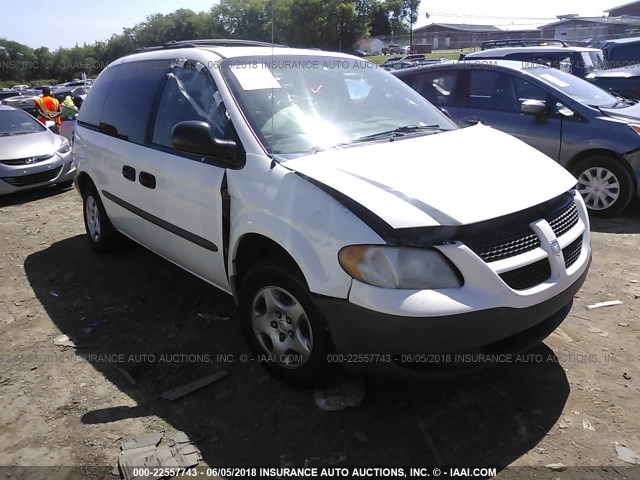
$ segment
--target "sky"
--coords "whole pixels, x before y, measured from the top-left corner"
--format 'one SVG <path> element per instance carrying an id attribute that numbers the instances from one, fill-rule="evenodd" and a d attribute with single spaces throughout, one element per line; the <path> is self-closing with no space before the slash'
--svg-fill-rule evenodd
<path id="1" fill-rule="evenodd" d="M 195 11 L 209 10 L 217 2 L 210 0 L 110 0 L 102 2 L 67 0 L 59 4 L 46 0 L 30 0 L 28 8 L 13 8 L 3 11 L 0 29 L 0 37 L 19 42 L 34 48 L 45 46 L 53 51 L 61 46 L 67 48 L 110 38 L 112 34 L 120 34 L 125 27 L 131 27 L 155 13 L 169 13 L 179 8 L 189 8 Z M 585 16 L 601 16 L 604 10 L 629 2 L 629 0 L 539 0 L 533 2 L 507 2 L 503 0 L 451 0 L 447 2 L 436 2 L 432 0 L 422 0 L 418 21 L 414 27 L 419 27 L 431 23 L 467 23 L 495 25 L 501 28 L 524 29 L 552 22 L 558 14 L 576 13 Z M 57 16 L 56 23 L 48 20 L 38 25 L 38 13 Z"/>

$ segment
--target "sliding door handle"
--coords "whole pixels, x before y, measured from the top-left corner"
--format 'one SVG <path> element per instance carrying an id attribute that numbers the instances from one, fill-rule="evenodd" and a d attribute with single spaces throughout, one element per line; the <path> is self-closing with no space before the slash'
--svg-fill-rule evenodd
<path id="1" fill-rule="evenodd" d="M 139 183 L 145 187 L 152 189 L 155 189 L 156 185 L 156 177 L 146 172 L 140 172 L 139 177 Z"/>
<path id="2" fill-rule="evenodd" d="M 131 181 L 135 181 L 136 176 L 136 172 L 134 168 L 130 166 L 126 165 L 122 167 L 122 174 L 126 179 Z"/>

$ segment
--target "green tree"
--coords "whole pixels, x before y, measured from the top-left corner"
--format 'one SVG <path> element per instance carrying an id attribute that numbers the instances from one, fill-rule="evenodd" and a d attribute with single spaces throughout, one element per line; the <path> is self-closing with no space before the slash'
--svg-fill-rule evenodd
<path id="1" fill-rule="evenodd" d="M 0 81 L 27 81 L 50 78 L 60 81 L 76 78 L 83 73 L 91 76 L 96 75 L 109 63 L 140 48 L 161 45 L 167 42 L 203 38 L 233 38 L 283 43 L 291 46 L 312 47 L 333 50 L 351 50 L 357 41 L 370 35 L 405 34 L 417 17 L 420 0 L 222 0 L 206 12 L 197 13 L 187 9 L 179 9 L 167 15 L 154 14 L 132 27 L 123 29 L 121 33 L 112 35 L 110 39 L 71 48 L 59 48 L 52 52 L 44 47 L 34 49 L 6 39 L 0 39 Z"/>
<path id="2" fill-rule="evenodd" d="M 420 4 L 420 0 L 386 0 L 380 3 L 381 8 L 387 12 L 387 15 L 391 29 L 391 33 L 394 35 L 400 35 L 407 34 L 412 26 L 417 20 L 418 12 Z"/>
<path id="3" fill-rule="evenodd" d="M 351 50 L 357 40 L 368 35 L 369 20 L 371 15 L 372 5 L 371 0 L 274 0 L 274 29 L 277 39 L 292 46 L 313 47 L 336 50 Z"/>
<path id="4" fill-rule="evenodd" d="M 271 20 L 270 3 L 263 0 L 221 0 L 219 4 L 213 7 L 211 14 L 216 25 L 221 25 L 223 33 L 229 38 L 246 39 L 261 41 L 271 41 Z"/>

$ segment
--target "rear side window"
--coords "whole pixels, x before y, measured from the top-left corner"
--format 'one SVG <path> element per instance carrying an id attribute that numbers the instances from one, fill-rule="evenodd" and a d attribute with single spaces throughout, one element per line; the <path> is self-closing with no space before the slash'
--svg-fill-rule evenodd
<path id="1" fill-rule="evenodd" d="M 98 127 L 100 123 L 100 118 L 106 98 L 111 86 L 113 79 L 117 73 L 120 66 L 114 66 L 106 69 L 100 74 L 93 84 L 91 90 L 83 104 L 82 109 L 78 115 L 78 122 L 89 126 Z"/>
<path id="2" fill-rule="evenodd" d="M 159 90 L 170 70 L 170 60 L 152 60 L 120 64 L 118 73 L 111 83 L 100 121 L 101 130 L 116 137 L 136 143 L 144 143 L 147 129 Z M 84 112 L 86 101 L 81 108 Z"/>
<path id="3" fill-rule="evenodd" d="M 205 121 L 211 125 L 214 136 L 218 138 L 228 138 L 232 133 L 232 128 L 219 92 L 206 67 L 198 62 L 182 59 L 167 77 L 167 81 L 163 90 L 156 115 L 152 143 L 171 148 L 171 139 L 173 128 L 182 121 L 195 120 Z"/>
<path id="4" fill-rule="evenodd" d="M 457 72 L 451 71 L 439 71 L 417 74 L 412 80 L 411 86 L 430 102 L 438 107 L 449 106 L 456 106 L 455 95 L 455 91 L 458 77 Z"/>

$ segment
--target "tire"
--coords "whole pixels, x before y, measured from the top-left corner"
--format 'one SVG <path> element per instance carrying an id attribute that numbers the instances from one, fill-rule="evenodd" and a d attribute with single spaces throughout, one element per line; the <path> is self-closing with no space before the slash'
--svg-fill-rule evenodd
<path id="1" fill-rule="evenodd" d="M 327 355 L 332 351 L 330 336 L 326 323 L 320 311 L 316 306 L 303 280 L 291 273 L 295 268 L 287 268 L 286 262 L 269 259 L 261 262 L 252 267 L 243 280 L 239 292 L 239 305 L 242 328 L 252 349 L 259 355 L 258 361 L 274 376 L 288 383 L 296 385 L 308 385 L 324 377 L 328 371 Z"/>
<path id="2" fill-rule="evenodd" d="M 83 215 L 87 237 L 93 250 L 100 253 L 105 253 L 116 249 L 121 243 L 121 234 L 114 228 L 109 219 L 103 205 L 99 195 L 94 185 L 90 183 L 83 189 Z"/>
<path id="3" fill-rule="evenodd" d="M 634 199 L 635 185 L 633 176 L 618 159 L 604 155 L 595 155 L 579 162 L 572 168 L 571 172 L 578 180 L 577 190 L 581 193 L 590 212 L 593 216 L 611 217 L 621 213 L 630 203 Z"/>

